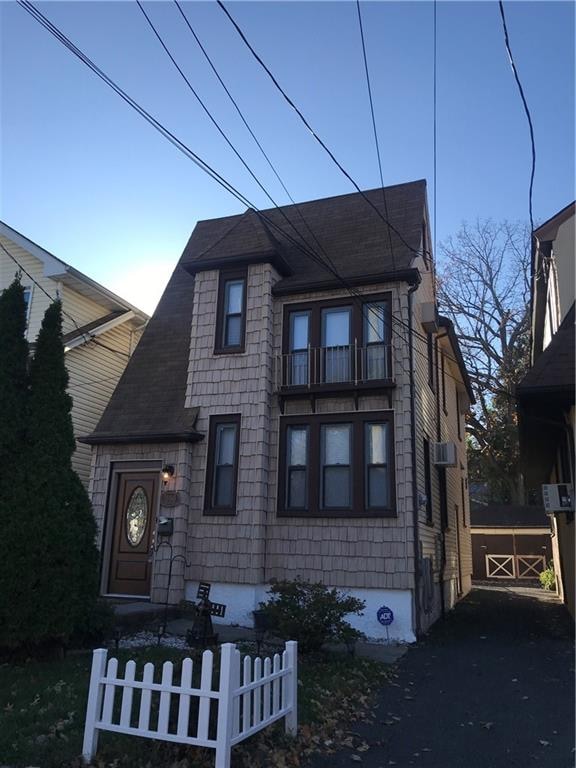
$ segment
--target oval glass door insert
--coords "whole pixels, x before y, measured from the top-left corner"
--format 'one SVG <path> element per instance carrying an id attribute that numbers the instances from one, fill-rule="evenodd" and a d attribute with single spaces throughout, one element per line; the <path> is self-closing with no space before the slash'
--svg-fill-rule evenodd
<path id="1" fill-rule="evenodd" d="M 148 517 L 148 500 L 144 489 L 139 485 L 132 493 L 128 505 L 126 515 L 126 532 L 127 538 L 130 544 L 135 547 L 139 545 L 145 533 Z"/>

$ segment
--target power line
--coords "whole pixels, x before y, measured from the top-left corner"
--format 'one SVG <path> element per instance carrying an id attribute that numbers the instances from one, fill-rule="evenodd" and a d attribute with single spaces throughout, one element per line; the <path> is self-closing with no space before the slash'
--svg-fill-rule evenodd
<path id="1" fill-rule="evenodd" d="M 353 185 L 357 191 L 385 224 L 396 234 L 409 251 L 418 256 L 421 255 L 419 251 L 408 244 L 401 233 L 385 218 L 380 211 L 368 197 L 353 178 L 337 159 L 333 153 L 325 143 L 314 130 L 302 112 L 281 86 L 271 71 L 254 49 L 239 26 L 221 0 L 217 0 L 217 3 L 230 21 L 245 44 L 253 56 L 268 75 L 277 89 L 281 94 L 285 100 L 296 113 L 312 136 L 320 145 L 343 174 Z"/>
<path id="2" fill-rule="evenodd" d="M 369 71 L 362 19 L 360 0 L 356 1 L 364 64 L 368 91 L 373 130 L 376 150 L 383 201 L 384 211 L 386 219 L 389 219 L 386 196 L 384 187 L 381 157 L 375 115 Z M 396 271 L 395 257 L 390 227 L 388 227 L 388 233 L 392 262 L 393 270 Z"/>
<path id="3" fill-rule="evenodd" d="M 528 123 L 530 136 L 532 161 L 529 190 L 529 213 L 531 229 L 531 236 L 534 240 L 533 200 L 533 187 L 535 174 L 536 160 L 536 154 L 534 133 L 531 115 L 524 92 L 519 76 L 511 49 L 508 32 L 503 2 L 499 0 L 499 8 L 503 27 L 505 42 L 505 46 L 508 54 L 509 60 L 520 95 Z"/>
<path id="4" fill-rule="evenodd" d="M 223 177 L 179 139 L 154 118 L 99 68 L 79 49 L 50 21 L 27 0 L 18 0 L 19 4 L 90 69 L 154 127 L 186 156 L 232 194 L 271 226 L 299 250 L 327 270 L 346 287 L 352 297 L 359 301 L 366 296 L 355 291 L 339 273 L 332 263 L 329 265 L 312 250 L 307 249 L 262 212 L 257 209 L 250 201 Z M 426 341 L 426 337 L 420 334 L 398 318 L 391 316 L 394 323 L 410 330 L 416 336 Z M 281 209 L 278 209 L 290 225 L 294 228 Z M 458 365 L 458 361 L 454 358 L 447 356 Z"/>
<path id="5" fill-rule="evenodd" d="M 220 74 L 194 29 L 180 4 L 179 0 L 173 0 L 184 21 L 228 97 L 257 146 L 279 182 L 290 201 L 296 210 L 303 224 L 314 240 L 316 244 L 323 252 L 327 259 L 329 257 L 322 245 L 310 227 L 301 211 L 300 207 L 295 201 L 277 170 L 252 129 L 243 113 Z"/>
<path id="6" fill-rule="evenodd" d="M 434 253 L 436 253 L 437 235 L 437 0 L 433 0 L 433 206 L 434 210 L 433 214 L 434 236 L 433 245 Z"/>

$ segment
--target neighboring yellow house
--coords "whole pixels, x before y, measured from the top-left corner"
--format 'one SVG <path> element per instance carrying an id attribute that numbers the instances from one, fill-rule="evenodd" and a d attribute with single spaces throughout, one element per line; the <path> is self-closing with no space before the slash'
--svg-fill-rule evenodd
<path id="1" fill-rule="evenodd" d="M 93 280 L 40 247 L 4 223 L 0 221 L 0 241 L 4 248 L 0 249 L 0 292 L 8 286 L 22 267 L 22 281 L 27 302 L 27 339 L 32 345 L 36 338 L 45 312 L 52 298 L 61 297 L 64 312 L 63 323 L 66 365 L 69 373 L 69 392 L 73 399 L 72 417 L 75 436 L 87 435 L 94 430 L 127 364 L 148 319 L 146 314 Z M 88 486 L 90 471 L 91 448 L 79 442 L 72 459 L 74 468 L 84 484 Z"/>

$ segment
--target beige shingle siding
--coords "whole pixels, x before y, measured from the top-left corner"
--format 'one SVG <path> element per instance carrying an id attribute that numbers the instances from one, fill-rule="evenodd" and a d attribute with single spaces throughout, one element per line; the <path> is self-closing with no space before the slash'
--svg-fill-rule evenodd
<path id="1" fill-rule="evenodd" d="M 397 462 L 396 470 L 398 517 L 394 519 L 330 519 L 292 520 L 276 517 L 279 408 L 273 392 L 273 355 L 281 352 L 283 302 L 272 299 L 270 288 L 278 276 L 270 265 L 254 265 L 249 268 L 247 299 L 246 352 L 239 355 L 213 356 L 218 278 L 217 271 L 200 272 L 196 279 L 192 327 L 187 405 L 201 406 L 197 429 L 207 433 L 210 414 L 242 413 L 237 513 L 233 518 L 203 516 L 207 440 L 195 446 L 192 456 L 190 528 L 188 555 L 192 565 L 188 572 L 189 578 L 242 583 L 260 583 L 274 577 L 299 575 L 349 587 L 411 588 L 413 582 L 409 389 L 407 349 L 400 338 L 394 336 L 394 352 L 397 383 L 390 402 L 387 396 L 360 397 L 361 410 L 394 409 L 398 416 L 395 427 Z M 406 289 L 396 285 L 380 286 L 371 292 L 393 291 L 394 311 L 407 321 Z M 317 401 L 317 412 L 354 411 L 353 400 L 326 399 Z M 343 290 L 291 296 L 290 301 L 350 296 Z M 310 405 L 305 401 L 289 404 L 290 413 L 307 412 Z"/>
<path id="2" fill-rule="evenodd" d="M 456 379 L 462 379 L 457 367 L 448 357 L 445 361 L 446 403 L 447 411 L 445 415 L 442 403 L 441 359 L 439 354 L 438 378 L 435 393 L 428 384 L 428 373 L 427 345 L 423 338 L 414 334 L 415 351 L 414 356 L 416 391 L 417 449 L 417 483 L 419 492 L 425 494 L 425 480 L 423 438 L 427 436 L 431 443 L 437 442 L 437 414 L 436 395 L 440 401 L 440 427 L 441 441 L 450 441 L 456 444 L 458 456 L 458 467 L 446 469 L 449 529 L 446 533 L 446 565 L 443 575 L 445 581 L 455 581 L 458 577 L 458 552 L 457 531 L 459 535 L 463 592 L 469 590 L 471 575 L 471 546 L 469 526 L 469 513 L 467 509 L 467 528 L 462 527 L 461 477 L 467 477 L 467 466 L 464 418 L 461 422 L 462 441 L 458 439 L 456 416 Z M 441 580 L 441 538 L 440 505 L 438 479 L 435 467 L 431 465 L 433 525 L 427 524 L 425 507 L 419 510 L 419 535 L 421 556 L 432 558 L 435 585 Z M 429 272 L 423 274 L 423 280 L 414 297 L 414 327 L 418 334 L 426 336 L 421 324 L 421 307 L 423 303 L 434 301 L 432 276 Z M 440 609 L 439 596 L 437 593 L 430 615 L 423 617 L 425 625 L 435 619 Z M 455 355 L 451 347 L 445 346 L 447 355 Z M 458 527 L 456 523 L 456 504 L 459 516 Z M 446 343 L 445 338 L 439 342 L 443 348 Z"/>
<path id="3" fill-rule="evenodd" d="M 237 515 L 233 517 L 204 517 L 204 491 L 208 441 L 199 442 L 193 450 L 188 557 L 192 564 L 188 572 L 188 578 L 241 583 L 260 583 L 264 577 L 264 533 L 267 517 L 270 513 L 268 483 L 272 380 L 273 319 L 271 287 L 278 276 L 273 267 L 265 263 L 249 266 L 246 303 L 245 353 L 214 356 L 218 275 L 217 270 L 198 273 L 194 290 L 194 308 L 191 331 L 190 362 L 186 404 L 200 407 L 196 430 L 208 434 L 209 415 L 241 413 L 240 448 L 237 494 Z"/>

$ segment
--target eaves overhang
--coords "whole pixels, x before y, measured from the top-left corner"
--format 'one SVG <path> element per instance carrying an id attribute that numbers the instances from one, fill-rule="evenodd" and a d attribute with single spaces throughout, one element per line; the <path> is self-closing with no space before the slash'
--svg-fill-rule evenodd
<path id="1" fill-rule="evenodd" d="M 189 274 L 194 275 L 199 272 L 204 271 L 230 268 L 247 266 L 252 264 L 271 263 L 283 277 L 288 277 L 294 273 L 284 258 L 276 251 L 271 250 L 266 252 L 261 251 L 240 256 L 229 256 L 217 258 L 201 258 L 185 262 L 181 262 L 180 266 L 186 270 Z"/>
<path id="2" fill-rule="evenodd" d="M 186 442 L 193 443 L 198 442 L 204 439 L 204 434 L 194 431 L 186 431 L 182 432 L 154 432 L 131 434 L 93 434 L 86 436 L 77 438 L 78 442 L 90 445 L 107 445 L 130 444 L 159 443 L 169 443 Z"/>
<path id="3" fill-rule="evenodd" d="M 314 282 L 295 282 L 282 286 L 282 280 L 271 289 L 274 296 L 284 296 L 310 292 L 316 292 L 335 289 L 336 288 L 345 289 L 349 287 L 370 286 L 393 282 L 405 282 L 412 286 L 419 285 L 421 278 L 420 270 L 414 266 L 406 269 L 347 277 L 340 279 L 336 277 Z"/>

